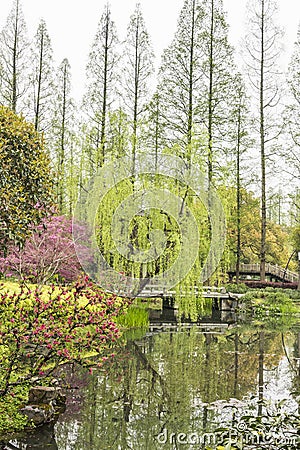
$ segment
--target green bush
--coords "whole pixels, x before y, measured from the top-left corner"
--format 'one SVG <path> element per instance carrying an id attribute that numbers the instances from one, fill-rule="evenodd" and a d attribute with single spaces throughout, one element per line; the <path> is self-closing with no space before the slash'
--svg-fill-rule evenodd
<path id="1" fill-rule="evenodd" d="M 227 293 L 228 292 L 235 293 L 239 293 L 243 294 L 249 291 L 249 289 L 246 284 L 242 283 L 236 284 L 232 283 L 228 283 L 226 286 Z"/>

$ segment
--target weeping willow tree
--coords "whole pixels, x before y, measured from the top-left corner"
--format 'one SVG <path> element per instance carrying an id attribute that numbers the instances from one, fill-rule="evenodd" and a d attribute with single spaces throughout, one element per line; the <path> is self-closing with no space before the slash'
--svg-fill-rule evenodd
<path id="1" fill-rule="evenodd" d="M 120 165 L 118 160 L 110 166 L 106 165 L 92 183 L 77 209 L 77 218 L 87 221 L 92 229 L 91 240 L 96 250 L 93 261 L 93 267 L 88 268 L 88 273 L 107 290 L 123 295 L 137 296 L 148 284 L 154 289 L 176 290 L 176 300 L 180 313 L 195 319 L 203 306 L 203 300 L 201 296 L 202 284 L 212 273 L 218 262 L 210 260 L 217 254 L 222 255 L 222 241 L 218 251 L 212 249 L 212 239 L 218 240 L 221 229 L 211 238 L 209 223 L 213 220 L 213 226 L 223 221 L 223 211 L 216 211 L 215 218 L 208 214 L 208 195 L 203 184 L 201 196 L 193 187 L 188 178 L 183 177 L 179 170 L 185 167 L 183 161 L 167 155 L 160 158 L 160 168 L 165 164 L 164 170 L 160 169 L 160 173 L 156 173 L 154 166 L 156 162 L 152 161 L 153 167 L 147 167 L 142 158 L 136 161 L 141 174 L 135 174 L 135 181 L 133 185 L 130 164 Z M 191 172 L 191 178 L 195 180 L 196 174 Z M 187 163 L 188 171 L 192 170 Z"/>
<path id="2" fill-rule="evenodd" d="M 185 276 L 185 257 L 181 262 L 180 258 L 182 242 L 182 230 L 185 226 L 184 216 L 180 224 L 173 215 L 162 209 L 159 201 L 156 208 L 148 208 L 146 194 L 151 187 L 153 182 L 149 177 L 142 177 L 136 183 L 141 187 L 140 205 L 135 214 L 125 219 L 121 219 L 116 226 L 116 233 L 112 232 L 112 225 L 118 212 L 124 217 L 121 204 L 131 197 L 136 195 L 131 180 L 125 180 L 108 193 L 98 210 L 96 221 L 99 226 L 97 232 L 97 244 L 102 254 L 111 267 L 126 276 L 140 281 L 133 291 L 136 296 L 148 283 L 165 287 L 160 283 L 164 278 L 168 278 L 170 269 L 177 265 L 175 277 L 178 281 L 176 288 L 176 299 L 181 313 L 196 318 L 199 307 L 202 303 L 196 291 L 199 285 L 200 273 L 207 255 L 209 243 L 205 234 L 199 243 L 198 257 Z M 198 229 L 207 219 L 207 214 L 204 206 L 194 201 L 191 191 L 185 200 L 187 205 L 192 211 L 197 220 Z M 182 197 L 185 193 L 184 186 L 172 186 L 170 180 L 156 178 L 155 183 L 175 194 Z M 124 236 L 126 236 L 126 244 L 124 246 Z M 162 238 L 160 241 L 159 232 Z"/>

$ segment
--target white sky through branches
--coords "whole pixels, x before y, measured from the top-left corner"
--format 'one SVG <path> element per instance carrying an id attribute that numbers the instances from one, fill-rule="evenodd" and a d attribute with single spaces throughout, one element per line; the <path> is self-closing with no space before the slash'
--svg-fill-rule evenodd
<path id="1" fill-rule="evenodd" d="M 83 92 L 84 87 L 85 69 L 88 53 L 96 31 L 97 24 L 103 11 L 106 0 L 87 0 L 83 1 L 65 0 L 21 0 L 29 33 L 30 39 L 35 34 L 40 17 L 45 19 L 52 42 L 56 64 L 58 65 L 64 57 L 68 58 L 72 67 L 73 91 L 74 97 L 79 100 Z M 183 0 L 140 0 L 147 27 L 151 37 L 157 59 L 156 63 L 158 67 L 162 50 L 170 43 L 175 31 L 179 12 L 183 4 Z M 300 20 L 300 0 L 278 0 L 279 9 L 278 16 L 278 23 L 285 28 L 283 61 L 286 66 L 290 58 L 297 31 Z M 224 7 L 228 14 L 228 21 L 230 25 L 230 39 L 232 44 L 237 45 L 245 31 L 247 0 L 224 0 Z M 120 39 L 124 39 L 129 18 L 135 7 L 136 0 L 110 0 L 113 18 L 117 26 Z M 0 28 L 5 24 L 7 16 L 12 6 L 12 0 L 0 0 L 1 9 Z"/>

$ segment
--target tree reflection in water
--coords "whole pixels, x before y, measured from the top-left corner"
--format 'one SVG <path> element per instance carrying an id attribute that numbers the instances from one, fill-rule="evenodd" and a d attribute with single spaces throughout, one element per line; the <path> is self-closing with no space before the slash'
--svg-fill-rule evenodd
<path id="1" fill-rule="evenodd" d="M 55 426 L 56 444 L 44 448 L 63 450 L 93 450 L 122 449 L 145 450 L 182 448 L 182 446 L 168 443 L 164 446 L 155 438 L 166 429 L 168 437 L 173 433 L 195 433 L 199 436 L 214 430 L 219 426 L 230 426 L 243 413 L 262 414 L 264 406 L 262 399 L 272 397 L 275 403 L 277 393 L 289 397 L 288 409 L 297 411 L 298 405 L 291 394 L 299 384 L 299 366 L 294 358 L 299 358 L 299 333 L 285 333 L 283 342 L 281 333 L 264 331 L 243 331 L 239 328 L 202 330 L 195 325 L 189 330 L 178 332 L 146 333 L 143 338 L 129 340 L 117 349 L 114 359 L 106 362 L 102 369 L 95 370 L 89 381 L 80 388 L 85 398 L 79 398 L 81 407 L 73 417 L 71 405 Z M 17 446 L 15 441 L 16 448 L 26 449 L 44 447 L 35 447 Z M 288 361 L 295 365 L 297 371 L 288 365 Z M 186 444 L 183 448 L 196 448 Z"/>
<path id="2" fill-rule="evenodd" d="M 141 339 L 130 341 L 118 351 L 113 362 L 108 362 L 104 369 L 95 373 L 87 390 L 87 395 L 73 448 L 80 450 L 88 447 L 92 449 L 157 449 L 162 448 L 155 438 L 166 428 L 169 437 L 172 433 L 196 433 L 201 436 L 206 432 L 211 432 L 219 426 L 232 423 L 243 412 L 253 412 L 256 407 L 259 414 L 263 413 L 263 402 L 257 401 L 274 394 L 274 385 L 280 383 L 285 390 L 290 389 L 289 407 L 294 409 L 298 406 L 290 394 L 295 374 L 289 369 L 289 378 L 279 379 L 282 366 L 287 364 L 280 333 L 241 331 L 234 329 L 223 332 L 209 331 L 201 332 L 196 326 L 183 332 L 164 332 L 146 336 Z M 68 437 L 72 429 L 72 420 L 65 424 L 62 417 L 56 428 L 59 449 L 68 449 Z M 295 345 L 299 336 L 289 333 L 289 346 Z M 174 448 L 173 444 L 166 444 L 164 448 Z"/>

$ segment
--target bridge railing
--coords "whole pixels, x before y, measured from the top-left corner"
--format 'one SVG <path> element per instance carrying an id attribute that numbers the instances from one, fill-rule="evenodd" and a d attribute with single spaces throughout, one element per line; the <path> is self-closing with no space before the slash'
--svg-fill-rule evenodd
<path id="1" fill-rule="evenodd" d="M 205 286 L 201 287 L 195 286 L 191 289 L 187 290 L 182 289 L 177 292 L 177 290 L 173 288 L 174 289 L 167 289 L 159 285 L 150 284 L 144 287 L 142 291 L 137 295 L 140 297 L 147 297 L 147 296 L 151 297 L 155 296 L 162 297 L 160 296 L 167 297 L 176 297 L 177 293 L 179 296 L 192 295 L 216 298 L 227 298 L 228 296 L 225 287 Z"/>
<path id="2" fill-rule="evenodd" d="M 200 291 L 201 292 L 205 291 L 206 292 L 218 292 L 223 293 L 227 291 L 224 287 L 212 286 L 204 286 L 199 288 L 198 286 L 193 286 L 191 290 L 193 290 L 196 292 Z M 162 285 L 147 284 L 143 289 L 143 291 L 164 291 L 168 292 L 172 291 L 176 292 L 176 288 L 169 290 L 161 286 Z"/>
<path id="3" fill-rule="evenodd" d="M 286 280 L 292 282 L 297 282 L 298 280 L 298 274 L 287 269 L 288 270 L 286 270 L 279 266 L 268 263 L 267 263 L 265 267 L 266 273 L 272 275 L 276 276 L 282 279 L 282 280 Z M 257 264 L 241 264 L 240 267 L 240 271 L 246 273 L 252 274 L 261 272 L 260 271 L 260 264 L 256 263 Z M 232 268 L 231 272 L 235 272 L 236 268 Z"/>

